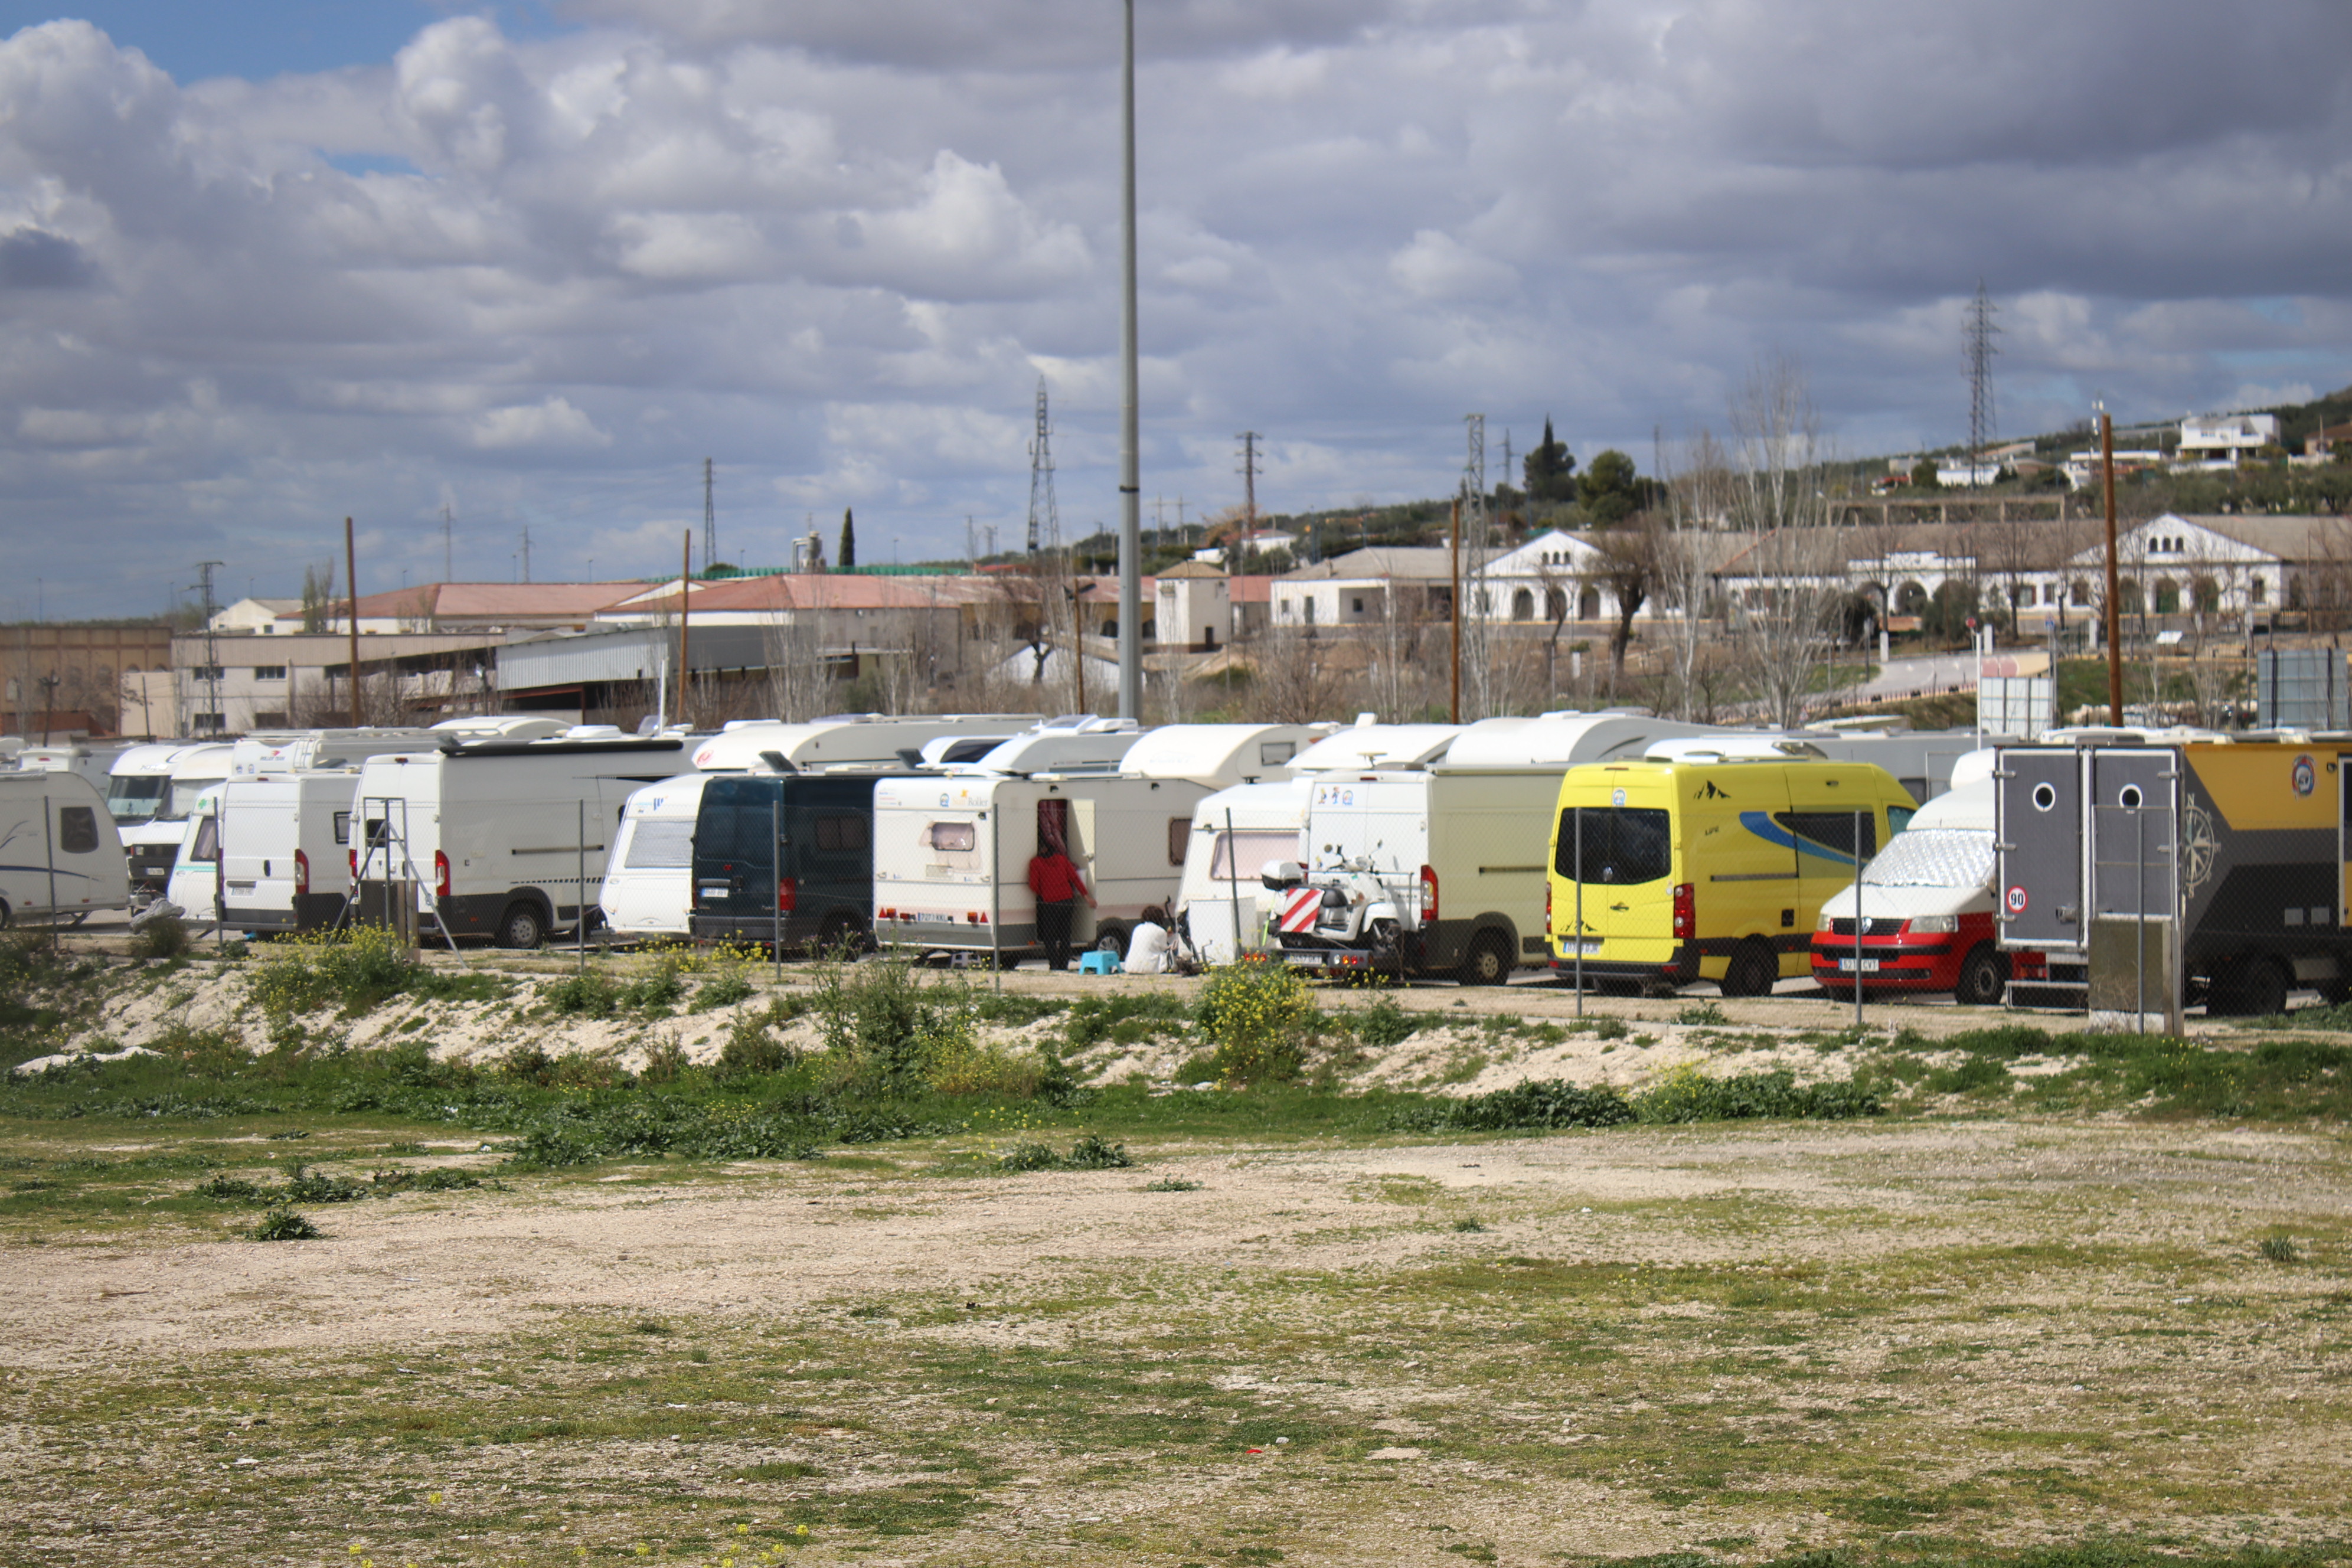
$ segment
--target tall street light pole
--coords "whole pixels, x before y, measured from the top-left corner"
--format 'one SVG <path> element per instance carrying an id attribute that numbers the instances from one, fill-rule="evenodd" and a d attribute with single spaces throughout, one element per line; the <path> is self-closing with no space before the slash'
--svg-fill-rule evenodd
<path id="1" fill-rule="evenodd" d="M 1118 636 L 1119 716 L 1140 719 L 1141 701 L 1139 364 L 1134 56 L 1134 0 L 1125 0 L 1123 68 L 1122 316 L 1121 335 L 1123 394 L 1121 447 Z"/>

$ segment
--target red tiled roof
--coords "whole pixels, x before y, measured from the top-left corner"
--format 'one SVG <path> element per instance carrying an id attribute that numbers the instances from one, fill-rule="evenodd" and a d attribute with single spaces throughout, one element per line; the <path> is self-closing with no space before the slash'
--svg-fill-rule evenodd
<path id="1" fill-rule="evenodd" d="M 523 584 L 472 583 L 428 584 L 360 596 L 357 617 L 363 620 L 463 617 L 491 620 L 505 616 L 588 616 L 641 590 L 642 584 L 631 581 L 599 583 L 543 583 Z M 329 613 L 337 619 L 352 614 L 345 602 L 338 602 Z M 281 620 L 300 620 L 299 609 L 278 616 Z"/>

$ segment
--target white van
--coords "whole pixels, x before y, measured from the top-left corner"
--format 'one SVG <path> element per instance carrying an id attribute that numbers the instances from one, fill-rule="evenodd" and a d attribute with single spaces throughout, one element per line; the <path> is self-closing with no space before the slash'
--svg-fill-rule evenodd
<path id="1" fill-rule="evenodd" d="M 224 742 L 180 746 L 173 751 L 162 776 L 163 789 L 149 816 L 121 829 L 132 889 L 158 894 L 163 892 L 196 798 L 227 777 L 233 749 Z M 125 752 L 125 761 L 138 752 Z"/>
<path id="2" fill-rule="evenodd" d="M 352 824 L 358 768 L 303 771 L 228 782 L 201 798 L 167 896 L 191 913 L 199 909 L 182 897 L 184 881 L 208 912 L 214 909 L 214 861 L 225 860 L 226 879 L 219 904 L 225 928 L 257 935 L 328 929 L 341 922 L 352 885 Z"/>
<path id="3" fill-rule="evenodd" d="M 1663 740 L 1715 733 L 1714 728 L 1638 713 L 1557 711 L 1532 718 L 1495 718 L 1467 726 L 1429 767 L 1331 771 L 1311 781 L 1299 862 L 1265 873 L 1276 902 L 1274 935 L 1292 966 L 1338 972 L 1374 969 L 1404 974 L 1451 975 L 1467 984 L 1503 984 L 1517 966 L 1547 963 L 1548 847 L 1562 776 L 1571 765 L 1636 756 Z"/>
<path id="4" fill-rule="evenodd" d="M 73 773 L 41 770 L 0 773 L 0 928 L 27 920 L 70 919 L 76 923 L 93 910 L 124 908 L 129 897 L 126 866 L 118 832 L 101 795 L 90 782 Z"/>
<path id="5" fill-rule="evenodd" d="M 898 718 L 868 713 L 788 724 L 764 721 L 737 721 L 694 746 L 695 771 L 638 790 L 624 811 L 598 899 L 605 923 L 619 936 L 639 939 L 688 936 L 694 902 L 691 878 L 694 829 L 705 781 L 715 773 L 772 772 L 778 760 L 796 773 L 839 767 L 871 767 L 905 763 L 910 750 L 920 762 L 958 755 L 979 756 L 1035 720 L 1036 715 L 940 715 Z"/>
<path id="6" fill-rule="evenodd" d="M 1289 765 L 1266 759 L 1286 746 L 1291 759 L 1324 731 L 1318 726 L 1178 724 L 1152 731 L 1150 748 L 1139 757 L 1132 729 L 1090 728 L 1088 722 L 1022 737 L 992 754 L 1017 764 L 1054 752 L 1053 739 L 1123 741 L 1119 754 L 1156 772 L 992 773 L 973 766 L 950 767 L 939 778 L 887 778 L 876 783 L 874 797 L 874 934 L 881 941 L 916 945 L 929 952 L 996 952 L 1007 963 L 1038 953 L 1035 900 L 1027 884 L 1028 862 L 1047 841 L 1062 841 L 1097 901 L 1074 912 L 1072 944 L 1124 952 L 1129 934 L 1147 906 L 1171 906 L 1180 888 L 1197 803 L 1212 792 Z"/>
<path id="7" fill-rule="evenodd" d="M 1174 913 L 1180 937 L 1204 963 L 1228 963 L 1264 945 L 1263 870 L 1273 863 L 1298 859 L 1310 779 L 1339 772 L 1423 767 L 1444 755 L 1463 725 L 1383 725 L 1366 714 L 1352 726 L 1325 736 L 1290 759 L 1290 781 L 1250 783 L 1216 792 L 1197 805 Z"/>
<path id="8" fill-rule="evenodd" d="M 414 882 L 421 928 L 457 936 L 487 936 L 509 948 L 535 949 L 550 932 L 574 928 L 593 903 L 627 797 L 639 787 L 676 775 L 687 744 L 681 738 L 624 739 L 446 742 L 438 751 L 373 757 L 363 762 L 354 792 L 356 897 L 362 905 L 388 899 L 390 883 Z"/>

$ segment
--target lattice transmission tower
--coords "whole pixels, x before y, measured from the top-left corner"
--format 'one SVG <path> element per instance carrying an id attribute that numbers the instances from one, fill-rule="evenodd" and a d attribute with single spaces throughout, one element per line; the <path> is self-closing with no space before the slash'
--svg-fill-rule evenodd
<path id="1" fill-rule="evenodd" d="M 1463 657 L 1470 689 L 1465 716 L 1482 719 L 1492 715 L 1494 685 L 1488 626 L 1493 609 L 1486 580 L 1489 525 L 1486 473 L 1486 446 L 1483 413 L 1465 415 L 1466 451 L 1462 489 L 1463 587 L 1465 597 L 1460 610 L 1464 630 Z"/>
<path id="2" fill-rule="evenodd" d="M 1964 321 L 1964 347 L 1970 384 L 1970 421 L 1969 451 L 1971 471 L 1982 468 L 1985 453 L 1996 441 L 1995 406 L 1991 363 L 1999 349 L 1994 341 L 2000 331 L 1995 321 L 1997 310 L 1981 279 Z"/>
<path id="3" fill-rule="evenodd" d="M 1029 448 L 1032 460 L 1032 482 L 1027 521 L 1026 552 L 1034 557 L 1039 550 L 1041 538 L 1059 542 L 1058 514 L 1053 479 L 1054 467 L 1050 450 L 1050 430 L 1047 390 L 1045 377 L 1040 377 L 1035 400 L 1035 433 Z"/>

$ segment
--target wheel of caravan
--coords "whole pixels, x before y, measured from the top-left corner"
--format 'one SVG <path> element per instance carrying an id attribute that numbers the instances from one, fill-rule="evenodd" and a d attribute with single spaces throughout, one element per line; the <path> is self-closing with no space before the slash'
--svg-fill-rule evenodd
<path id="1" fill-rule="evenodd" d="M 1123 959 L 1129 942 L 1128 928 L 1119 922 L 1112 922 L 1100 927 L 1092 944 L 1096 951 L 1112 953 Z"/>
<path id="2" fill-rule="evenodd" d="M 2254 957 L 2244 962 L 2239 968 L 2232 989 L 2235 1005 L 2231 1010 L 2248 1016 L 2270 1016 L 2286 1012 L 2289 986 L 2287 973 L 2274 958 Z"/>
<path id="3" fill-rule="evenodd" d="M 1982 1006 L 1998 1005 L 2003 1000 L 2009 977 L 2009 964 L 2006 956 L 1988 943 L 1981 943 L 1971 951 L 1964 962 L 1958 975 L 1955 992 L 1956 1001 L 1964 1005 Z"/>
<path id="4" fill-rule="evenodd" d="M 1739 944 L 1731 956 L 1719 988 L 1727 997 L 1754 997 L 1769 994 L 1778 978 L 1777 961 L 1769 945 L 1759 939 L 1750 938 Z"/>
<path id="5" fill-rule="evenodd" d="M 1507 946 L 1503 937 L 1493 931 L 1485 931 L 1475 937 L 1454 975 L 1463 984 L 1485 986 L 1500 985 L 1507 983 L 1512 965 Z"/>
<path id="6" fill-rule="evenodd" d="M 500 947 L 528 951 L 539 949 L 544 935 L 544 925 L 539 908 L 528 902 L 518 902 L 505 910 L 499 924 L 496 940 Z"/>

